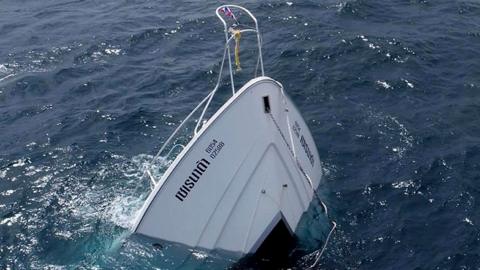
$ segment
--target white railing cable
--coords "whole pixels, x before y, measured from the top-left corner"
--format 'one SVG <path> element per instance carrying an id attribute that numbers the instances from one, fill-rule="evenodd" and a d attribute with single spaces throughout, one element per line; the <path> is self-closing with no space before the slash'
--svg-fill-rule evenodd
<path id="1" fill-rule="evenodd" d="M 198 130 L 200 125 L 203 121 L 204 116 L 209 106 L 212 99 L 219 87 L 221 82 L 221 78 L 222 76 L 225 59 L 226 54 L 228 51 L 229 46 L 228 41 L 228 39 L 225 45 L 224 53 L 222 59 L 218 76 L 216 85 L 212 91 L 211 92 L 207 102 L 202 111 L 201 115 L 198 120 L 194 130 L 194 135 L 198 134 Z"/>
<path id="2" fill-rule="evenodd" d="M 175 144 L 169 151 L 165 157 L 165 160 L 168 160 L 169 157 L 174 150 L 179 147 L 183 149 L 182 150 L 186 147 L 185 146 L 181 144 Z"/>
<path id="3" fill-rule="evenodd" d="M 185 124 L 192 116 L 207 100 L 212 94 L 212 92 L 211 92 L 200 102 L 180 124 L 167 139 L 157 153 L 152 159 L 150 163 L 147 166 L 142 176 L 143 179 L 147 173 L 148 174 L 149 174 L 150 179 L 154 182 L 156 183 L 157 182 L 152 175 L 149 170 L 152 166 L 153 163 L 160 155 L 170 143 L 172 140 L 180 130 Z"/>

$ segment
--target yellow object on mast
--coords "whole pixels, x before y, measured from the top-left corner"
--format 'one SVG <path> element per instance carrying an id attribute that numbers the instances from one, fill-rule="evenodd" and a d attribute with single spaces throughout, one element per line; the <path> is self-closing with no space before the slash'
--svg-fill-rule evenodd
<path id="1" fill-rule="evenodd" d="M 239 53 L 240 47 L 241 31 L 239 30 L 231 29 L 231 33 L 233 34 L 235 41 L 235 52 L 234 50 L 235 62 L 236 70 L 237 72 L 241 71 L 240 58 Z"/>

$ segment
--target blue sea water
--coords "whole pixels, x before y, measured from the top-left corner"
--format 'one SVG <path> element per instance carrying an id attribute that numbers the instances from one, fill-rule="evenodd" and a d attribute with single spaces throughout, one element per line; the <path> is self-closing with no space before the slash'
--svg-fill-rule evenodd
<path id="1" fill-rule="evenodd" d="M 218 3 L 198 1 L 108 0 L 0 0 L 0 269 L 218 269 L 232 263 L 229 257 L 171 244 L 158 249 L 146 238 L 128 235 L 129 230 L 149 188 L 148 180 L 142 178 L 143 169 L 173 129 L 214 85 L 223 49 L 223 32 L 213 12 Z M 425 0 L 349 0 L 293 1 L 239 1 L 258 17 L 262 33 L 266 74 L 282 82 L 287 92 L 300 109 L 312 132 L 324 164 L 324 178 L 319 190 L 338 226 L 319 264 L 318 269 L 480 269 L 480 5 L 479 1 Z M 296 250 L 281 268 L 303 269 L 313 263 L 315 252 L 322 247 L 328 225 L 322 216 L 318 202 L 314 201 L 301 223 Z M 241 59 L 247 61 L 249 54 L 245 48 Z"/>

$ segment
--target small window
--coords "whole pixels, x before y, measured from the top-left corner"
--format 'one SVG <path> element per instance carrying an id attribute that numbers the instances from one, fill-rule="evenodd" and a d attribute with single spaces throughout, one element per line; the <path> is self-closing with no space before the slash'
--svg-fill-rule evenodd
<path id="1" fill-rule="evenodd" d="M 269 96 L 264 96 L 263 98 L 264 112 L 266 113 L 270 113 L 271 111 L 269 99 Z"/>

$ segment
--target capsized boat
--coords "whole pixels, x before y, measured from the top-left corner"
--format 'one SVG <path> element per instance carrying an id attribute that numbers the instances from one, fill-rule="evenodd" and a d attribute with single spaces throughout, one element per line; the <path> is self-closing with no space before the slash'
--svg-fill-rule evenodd
<path id="1" fill-rule="evenodd" d="M 155 159 L 168 150 L 168 155 L 175 149 L 181 150 L 160 179 L 155 178 L 151 168 L 147 168 L 146 173 L 152 182 L 152 190 L 139 213 L 133 231 L 154 238 L 211 250 L 222 250 L 245 254 L 254 253 L 278 224 L 283 224 L 293 235 L 303 214 L 307 209 L 322 178 L 321 162 L 314 140 L 301 114 L 286 94 L 281 83 L 264 75 L 260 32 L 256 18 L 245 8 L 234 5 L 224 5 L 216 8 L 216 14 L 224 26 L 225 42 L 224 53 L 216 86 L 181 123 L 160 149 Z M 233 56 L 236 69 L 240 69 L 238 55 L 239 36 L 250 33 L 256 35 L 258 55 L 256 72 L 260 73 L 239 89 L 235 88 L 234 78 L 236 74 L 232 65 L 231 46 L 235 46 Z M 208 120 L 205 115 L 220 85 L 226 58 L 228 63 L 232 95 Z M 196 112 L 200 113 L 191 138 L 186 145 L 175 143 L 174 138 Z M 253 23 L 251 27 L 238 21 L 246 19 Z"/>

